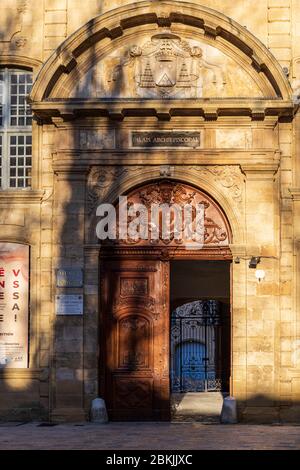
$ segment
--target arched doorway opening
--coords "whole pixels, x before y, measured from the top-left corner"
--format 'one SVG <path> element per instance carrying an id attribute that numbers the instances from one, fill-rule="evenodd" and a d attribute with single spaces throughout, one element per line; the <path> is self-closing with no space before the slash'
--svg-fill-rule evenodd
<path id="1" fill-rule="evenodd" d="M 227 300 L 227 313 L 230 317 L 230 271 L 231 253 L 229 247 L 231 240 L 230 227 L 225 215 L 215 200 L 197 188 L 177 181 L 166 180 L 147 184 L 131 191 L 127 196 L 127 207 L 144 204 L 148 211 L 156 204 L 170 206 L 175 203 L 182 208 L 187 202 L 193 206 L 200 202 L 204 208 L 204 241 L 202 246 L 193 248 L 172 236 L 166 242 L 160 229 L 158 239 L 118 239 L 101 249 L 101 293 L 100 344 L 102 348 L 100 360 L 100 393 L 107 401 L 109 417 L 113 420 L 171 420 L 172 393 L 176 392 L 175 375 L 179 375 L 179 382 L 186 385 L 193 379 L 199 392 L 211 386 L 212 382 L 224 384 L 224 389 L 229 390 L 230 358 L 225 371 L 221 337 L 218 332 L 221 320 L 221 302 L 208 291 L 204 295 L 210 284 L 202 285 L 202 292 L 199 286 L 207 276 L 211 267 L 227 266 L 226 279 L 229 296 Z M 180 341 L 173 345 L 171 339 L 174 332 L 174 322 L 180 325 Z M 199 308 L 193 309 L 197 303 L 207 314 L 197 315 Z M 230 351 L 230 334 L 227 330 L 226 343 Z M 205 362 L 209 351 L 212 364 Z M 187 319 L 183 312 L 190 312 L 192 318 Z M 187 298 L 196 303 L 190 307 Z M 186 278 L 184 282 L 180 282 L 180 276 Z M 209 279 L 213 280 L 212 270 Z M 194 329 L 193 337 L 191 331 L 192 325 Z"/>

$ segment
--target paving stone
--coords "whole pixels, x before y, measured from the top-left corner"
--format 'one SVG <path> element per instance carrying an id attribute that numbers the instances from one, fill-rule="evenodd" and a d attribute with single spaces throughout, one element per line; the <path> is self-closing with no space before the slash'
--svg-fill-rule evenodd
<path id="1" fill-rule="evenodd" d="M 39 427 L 39 423 L 30 423 L 21 426 L 3 423 L 0 427 L 0 449 L 45 450 L 49 449 L 104 450 L 185 450 L 244 450 L 268 450 L 285 449 L 300 450 L 300 426 L 245 425 L 241 424 L 235 425 L 204 425 L 200 423 L 152 423 L 108 423 L 104 427 L 90 423 L 71 425 L 60 425 L 53 427 Z"/>

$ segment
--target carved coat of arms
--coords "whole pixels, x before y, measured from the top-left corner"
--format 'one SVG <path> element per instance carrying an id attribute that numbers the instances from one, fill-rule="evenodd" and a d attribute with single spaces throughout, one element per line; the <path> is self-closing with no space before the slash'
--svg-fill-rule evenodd
<path id="1" fill-rule="evenodd" d="M 122 74 L 122 68 L 127 67 L 134 68 L 134 77 L 136 88 L 136 92 L 140 97 L 159 98 L 184 98 L 188 97 L 192 98 L 201 97 L 204 77 L 211 82 L 211 86 L 221 90 L 225 86 L 226 82 L 225 76 L 222 69 L 219 65 L 210 63 L 204 59 L 203 51 L 201 47 L 190 44 L 171 32 L 164 32 L 154 35 L 143 47 L 137 46 L 132 46 L 128 53 L 112 71 L 111 82 L 117 82 Z"/>

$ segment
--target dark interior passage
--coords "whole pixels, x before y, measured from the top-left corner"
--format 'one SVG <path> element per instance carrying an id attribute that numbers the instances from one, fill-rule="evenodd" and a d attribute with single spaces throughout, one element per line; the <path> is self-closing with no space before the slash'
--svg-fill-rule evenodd
<path id="1" fill-rule="evenodd" d="M 181 261 L 171 261 L 170 290 L 170 307 L 172 312 L 179 306 L 192 301 L 201 300 L 218 300 L 226 305 L 230 305 L 230 269 L 231 263 L 226 261 L 206 261 L 185 260 Z"/>
<path id="2" fill-rule="evenodd" d="M 220 407 L 220 401 L 212 400 L 212 396 L 207 400 L 203 401 L 203 394 L 222 394 L 229 392 L 230 363 L 230 263 L 223 261 L 173 261 L 171 265 L 170 299 L 171 321 L 170 369 L 171 391 L 178 407 L 183 398 L 185 407 L 192 403 L 197 415 L 197 406 L 201 404 L 196 394 L 201 398 L 199 392 L 203 392 L 201 406 L 210 407 Z"/>

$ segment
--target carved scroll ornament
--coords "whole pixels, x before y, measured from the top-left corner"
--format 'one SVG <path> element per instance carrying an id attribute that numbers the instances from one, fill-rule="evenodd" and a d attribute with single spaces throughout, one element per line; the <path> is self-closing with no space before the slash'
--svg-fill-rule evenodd
<path id="1" fill-rule="evenodd" d="M 202 204 L 204 208 L 204 245 L 211 246 L 228 246 L 231 237 L 228 223 L 222 211 L 210 197 L 194 188 L 180 183 L 168 181 L 163 181 L 150 184 L 133 192 L 128 195 L 128 205 L 137 204 L 142 204 L 147 207 L 149 214 L 148 220 L 151 221 L 150 211 L 153 204 L 165 204 L 169 205 L 174 204 L 183 207 L 188 203 L 196 209 L 196 204 Z M 125 241 L 119 240 L 118 244 L 137 245 L 150 245 L 148 244 L 167 246 L 178 246 L 184 243 L 184 238 L 180 240 L 172 237 L 168 240 L 162 237 L 161 232 L 158 240 L 142 240 L 144 239 L 134 240 L 128 239 Z M 128 224 L 132 221 L 129 216 Z M 149 227 L 149 233 L 151 233 L 151 227 Z"/>

